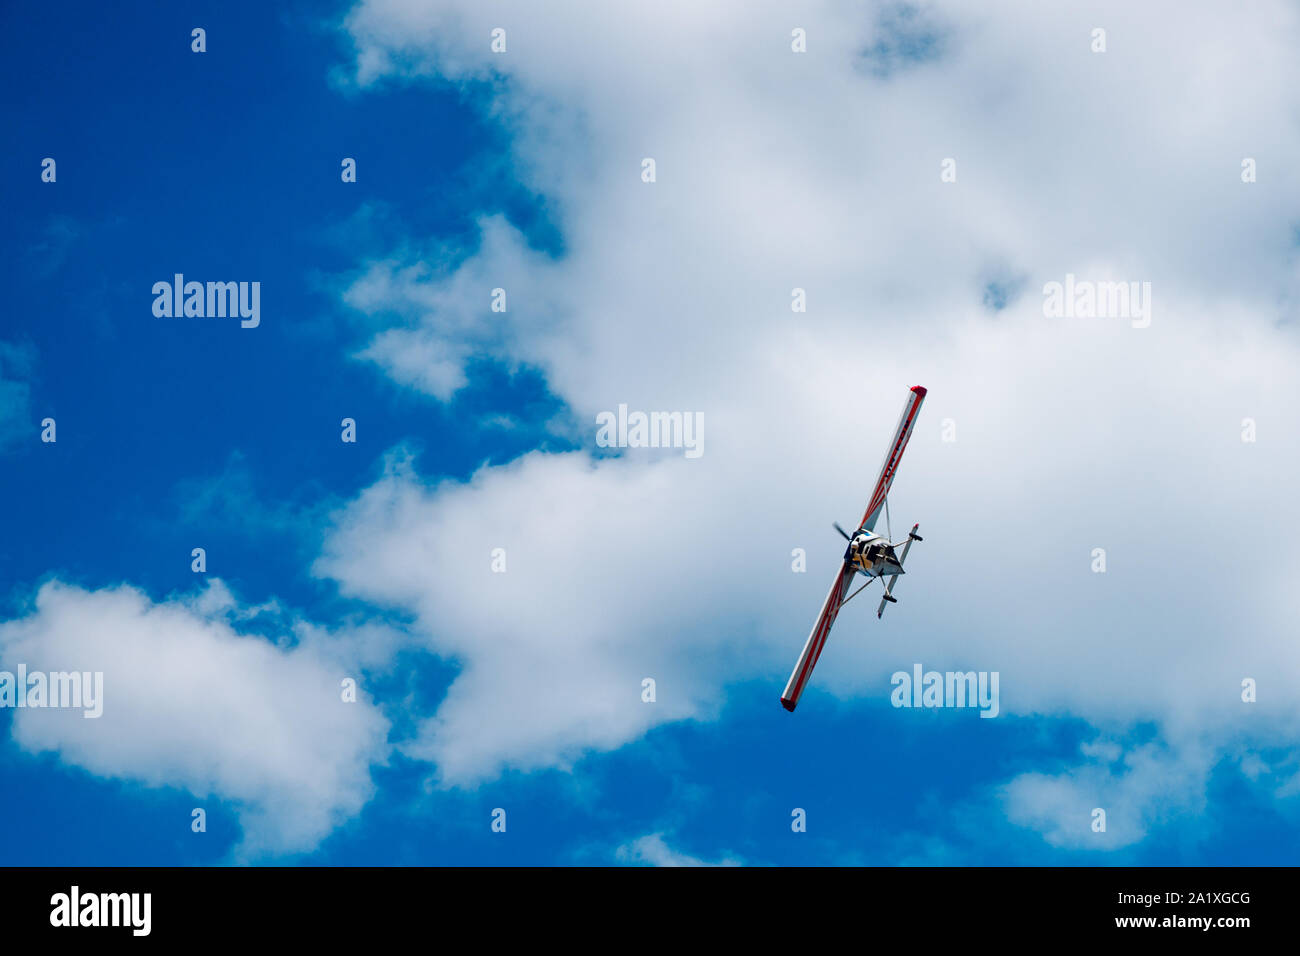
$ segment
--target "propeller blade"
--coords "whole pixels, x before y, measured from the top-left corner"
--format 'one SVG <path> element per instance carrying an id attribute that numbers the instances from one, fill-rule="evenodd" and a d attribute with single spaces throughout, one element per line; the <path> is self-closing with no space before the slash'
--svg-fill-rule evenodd
<path id="1" fill-rule="evenodd" d="M 833 527 L 847 540 L 851 541 L 852 539 L 850 535 L 837 523 L 839 522 L 833 522 Z"/>

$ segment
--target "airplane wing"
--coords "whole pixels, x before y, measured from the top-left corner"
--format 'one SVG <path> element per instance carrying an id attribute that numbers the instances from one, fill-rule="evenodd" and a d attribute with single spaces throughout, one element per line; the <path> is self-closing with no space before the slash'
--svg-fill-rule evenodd
<path id="1" fill-rule="evenodd" d="M 781 699 L 782 705 L 789 711 L 793 712 L 817 662 L 839 610 L 847 595 L 856 575 L 856 568 L 849 560 L 845 560 L 831 588 L 820 614 L 796 664 Z"/>
<path id="2" fill-rule="evenodd" d="M 917 419 L 921 405 L 927 393 L 925 387 L 917 386 L 911 389 L 898 423 L 894 436 L 887 453 L 860 527 L 872 530 L 882 510 L 894 476 Z"/>

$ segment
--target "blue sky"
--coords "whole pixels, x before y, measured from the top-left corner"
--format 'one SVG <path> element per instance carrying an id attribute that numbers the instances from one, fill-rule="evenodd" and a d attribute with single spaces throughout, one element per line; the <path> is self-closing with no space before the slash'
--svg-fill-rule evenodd
<path id="1" fill-rule="evenodd" d="M 674 89 L 618 79 L 609 100 L 582 101 L 556 64 L 528 52 L 559 41 L 520 18 L 509 27 L 522 67 L 481 66 L 455 25 L 406 30 L 407 5 L 225 4 L 8 7 L 1 13 L 7 289 L 0 350 L 0 621 L 37 622 L 0 635 L 0 667 L 39 640 L 112 657 L 119 622 L 91 597 L 129 586 L 151 607 L 180 609 L 197 642 L 212 629 L 276 647 L 303 669 L 361 675 L 369 723 L 335 771 L 276 770 L 256 734 L 216 728 L 151 747 L 149 731 L 169 714 L 137 693 L 130 724 L 44 729 L 0 710 L 4 864 L 597 864 L 686 860 L 756 864 L 1288 864 L 1300 849 L 1287 717 L 1258 730 L 1207 706 L 1180 709 L 1208 686 L 1171 667 L 1137 703 L 1129 679 L 1151 663 L 1106 645 L 1154 647 L 1168 630 L 1195 636 L 1199 608 L 1180 582 L 1188 543 L 1155 522 L 1150 546 L 1132 528 L 1161 492 L 1125 475 L 1177 472 L 1186 451 L 1240 495 L 1267 502 L 1295 461 L 1235 466 L 1237 419 L 1258 409 L 1277 434 L 1294 413 L 1283 379 L 1264 369 L 1240 402 L 1204 411 L 1222 441 L 1167 417 L 1177 400 L 1129 408 L 1088 404 L 1091 370 L 1069 374 L 1045 421 L 1080 423 L 1063 436 L 1027 425 L 952 370 L 977 366 L 1049 369 L 1068 352 L 1113 370 L 1097 394 L 1177 379 L 1211 336 L 1226 368 L 1260 368 L 1190 319 L 1192 339 L 1042 339 L 1036 280 L 1100 263 L 1154 277 L 1187 314 L 1233 299 L 1261 329 L 1244 347 L 1289 356 L 1290 272 L 1285 230 L 1256 229 L 1240 289 L 1202 289 L 1198 254 L 1086 219 L 1072 240 L 1041 250 L 1033 195 L 1082 174 L 1070 166 L 1043 188 L 1028 159 L 1023 206 L 1001 182 L 938 222 L 870 195 L 884 235 L 857 242 L 818 198 L 776 239 L 743 218 L 754 194 L 803 195 L 826 149 L 742 167 L 774 134 L 721 91 L 723 173 L 690 166 L 692 122 L 635 138 L 602 122 L 686 112 Z M 907 383 L 931 387 L 929 443 L 916 439 L 898 479 L 906 515 L 941 521 L 932 568 L 907 581 L 883 626 L 861 604 L 845 610 L 806 700 L 792 717 L 776 702 L 839 552 L 829 521 L 852 522 Z M 844 64 L 883 131 L 970 45 L 971 25 L 888 5 L 864 21 L 860 55 L 887 57 L 888 69 Z M 711 472 L 595 450 L 590 412 L 622 403 L 706 410 Z M 730 355 L 748 334 L 816 381 L 847 352 L 891 368 L 826 425 L 800 425 L 798 412 L 745 416 L 745 397 L 790 388 L 756 348 L 733 379 Z M 892 709 L 888 674 L 915 662 L 1004 672 L 1002 716 Z M 262 324 L 153 317 L 150 287 L 173 275 L 262 282 Z M 1009 435 L 1039 434 L 1042 455 L 1128 437 L 1120 418 L 1151 428 L 1127 462 L 1087 479 L 1007 451 Z M 970 571 L 982 523 L 1000 526 L 1020 495 L 1030 519 L 1021 600 L 1016 572 Z M 626 670 L 632 709 L 584 710 L 557 693 L 520 698 L 535 653 L 595 700 Z M 449 394 L 412 378 L 392 353 L 357 357 L 394 328 L 400 353 L 452 347 L 467 383 Z M 581 554 L 595 534 L 571 515 L 629 530 L 627 552 L 601 539 L 588 553 L 628 555 L 612 589 L 554 556 Z M 499 281 L 512 290 L 512 324 L 500 334 L 454 316 L 460 300 Z M 506 532 L 526 596 L 496 596 L 457 568 L 480 565 Z M 613 167 L 658 150 L 667 200 L 607 190 Z M 834 317 L 794 339 L 766 339 L 800 281 Z M 54 580 L 92 608 L 89 632 L 63 636 L 34 595 Z M 976 120 L 952 137 L 979 182 L 1008 143 Z M 827 243 L 796 280 L 757 263 L 768 255 L 799 257 L 803 222 L 822 214 Z M 1075 807 L 1111 806 L 1114 841 L 1067 835 Z M 189 550 L 199 545 L 232 603 L 203 611 Z M 1241 674 L 1295 673 L 1273 643 L 1246 640 Z M 898 174 L 883 132 L 831 164 L 837 177 L 861 161 Z M 1098 534 L 1115 543 L 1113 592 L 1097 593 L 1088 558 Z M 299 792 L 319 800 L 325 822 L 283 840 Z M 643 717 L 638 676 L 659 667 L 663 716 Z M 760 519 L 746 568 L 712 574 Z M 953 415 L 967 440 L 946 460 L 938 423 Z M 981 498 L 971 487 L 1003 470 L 1021 477 Z M 935 136 L 924 124 L 894 139 L 900 153 Z M 789 550 L 807 548 L 810 571 L 791 583 Z M 929 251 L 952 265 L 932 284 L 921 266 Z M 1223 506 L 1237 527 L 1258 517 L 1250 502 Z M 293 721 L 299 752 L 330 746 Z M 816 102 L 825 76 L 787 79 Z M 237 708 L 244 673 L 233 663 L 225 684 Z M 358 183 L 339 182 L 343 156 L 358 159 Z M 564 635 L 596 621 L 601 627 L 568 650 Z M 57 419 L 58 443 L 39 442 L 42 418 Z M 207 29 L 207 53 L 190 52 L 191 27 Z M 359 441 L 339 442 L 341 418 L 357 420 Z M 207 809 L 207 833 L 190 832 L 191 808 Z M 175 678 L 144 663 L 143 688 Z M 784 54 L 789 25 L 778 14 L 773 48 Z M 808 811 L 808 833 L 791 832 L 791 809 Z M 57 160 L 57 183 L 39 180 L 44 156 Z M 495 807 L 508 810 L 506 834 L 489 829 Z M 1223 142 L 1229 183 L 1241 150 Z M 1239 670 L 1227 671 L 1225 697 L 1233 705 Z M 926 315 L 906 332 L 890 315 Z M 609 68 L 596 53 L 574 73 Z M 1267 200 L 1236 215 L 1269 217 Z M 1215 391 L 1241 386 L 1231 369 Z"/>

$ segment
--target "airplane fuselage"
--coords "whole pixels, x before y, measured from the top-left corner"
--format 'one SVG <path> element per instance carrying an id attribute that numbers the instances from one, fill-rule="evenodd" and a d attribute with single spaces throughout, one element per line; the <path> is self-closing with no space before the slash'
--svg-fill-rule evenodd
<path id="1" fill-rule="evenodd" d="M 844 557 L 852 562 L 858 570 L 870 577 L 903 573 L 893 546 L 884 536 L 862 528 L 851 539 Z"/>

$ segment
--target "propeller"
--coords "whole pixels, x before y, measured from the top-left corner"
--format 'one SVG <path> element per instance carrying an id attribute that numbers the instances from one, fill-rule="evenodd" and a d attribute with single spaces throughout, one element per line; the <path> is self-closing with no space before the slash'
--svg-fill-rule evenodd
<path id="1" fill-rule="evenodd" d="M 852 539 L 850 535 L 837 523 L 839 522 L 833 522 L 833 527 L 847 540 L 851 541 Z"/>

